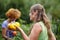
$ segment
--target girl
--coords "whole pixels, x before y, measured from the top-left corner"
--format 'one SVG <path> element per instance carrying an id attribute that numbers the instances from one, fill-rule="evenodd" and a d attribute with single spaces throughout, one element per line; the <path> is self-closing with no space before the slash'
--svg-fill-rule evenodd
<path id="1" fill-rule="evenodd" d="M 9 23 L 14 22 L 15 22 L 15 20 L 19 18 L 21 14 L 19 10 L 17 9 L 12 8 L 10 9 L 6 12 L 6 15 L 8 19 L 3 22 L 2 25 L 2 35 L 5 40 L 12 40 L 12 39 L 14 36 L 12 34 L 13 31 L 9 30 L 7 27 Z"/>
<path id="2" fill-rule="evenodd" d="M 51 29 L 50 21 L 49 20 L 46 14 L 45 15 L 45 10 L 43 6 L 40 4 L 36 4 L 32 6 L 30 10 L 30 20 L 34 22 L 34 23 L 30 32 L 29 38 L 28 36 L 27 36 L 21 28 L 17 27 L 17 28 L 22 35 L 24 39 L 25 40 L 56 40 L 56 39 Z"/>

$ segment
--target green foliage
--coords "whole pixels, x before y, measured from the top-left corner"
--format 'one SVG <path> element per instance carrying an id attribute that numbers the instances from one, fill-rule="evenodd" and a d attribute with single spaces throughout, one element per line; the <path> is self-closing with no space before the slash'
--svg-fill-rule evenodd
<path id="1" fill-rule="evenodd" d="M 22 29 L 26 32 L 24 33 L 28 34 L 28 31 L 30 27 L 29 26 L 31 25 L 27 24 L 32 22 L 30 21 L 29 17 L 29 13 L 30 7 L 34 4 L 35 4 L 39 3 L 43 5 L 46 10 L 45 10 L 48 16 L 51 20 L 52 24 L 52 29 L 56 36 L 57 40 L 60 40 L 60 0 L 3 0 L 5 1 L 1 0 L 0 1 L 0 29 L 1 29 L 1 25 L 2 23 L 6 18 L 5 13 L 6 13 L 8 9 L 12 8 L 16 8 L 20 10 L 22 15 L 20 16 L 22 17 L 17 20 L 18 21 L 21 23 Z M 22 35 L 18 33 L 18 35 L 19 36 L 15 38 L 18 40 L 18 38 L 19 37 L 21 37 L 20 39 L 23 40 L 22 37 L 20 35 Z M 1 38 L 3 37 L 0 37 L 0 39 Z M 1 30 L 0 31 L 1 34 Z M 3 39 L 1 39 L 1 40 L 2 40 Z"/>

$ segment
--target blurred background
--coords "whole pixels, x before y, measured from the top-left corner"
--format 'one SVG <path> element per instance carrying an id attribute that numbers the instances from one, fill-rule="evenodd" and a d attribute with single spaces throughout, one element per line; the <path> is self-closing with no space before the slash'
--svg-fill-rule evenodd
<path id="1" fill-rule="evenodd" d="M 0 0 L 0 40 L 3 40 L 1 33 L 2 33 L 1 29 L 2 31 L 1 25 L 3 21 L 7 19 L 7 17 L 5 15 L 6 11 L 11 8 L 16 8 L 20 10 L 22 14 L 21 16 L 22 17 L 16 20 L 16 21 L 20 22 L 21 26 L 21 27 L 25 32 L 28 36 L 28 32 L 30 28 L 30 26 L 32 23 L 29 19 L 29 13 L 30 7 L 34 4 L 39 3 L 43 5 L 46 10 L 45 9 L 46 13 L 51 21 L 52 27 L 52 31 L 53 31 L 55 35 L 57 40 L 60 40 L 60 0 Z M 19 32 L 15 38 L 15 40 L 23 40 L 23 39 L 20 33 Z"/>

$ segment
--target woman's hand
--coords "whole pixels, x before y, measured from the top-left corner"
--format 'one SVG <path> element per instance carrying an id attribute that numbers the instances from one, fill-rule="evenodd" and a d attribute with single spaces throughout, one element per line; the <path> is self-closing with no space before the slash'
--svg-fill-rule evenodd
<path id="1" fill-rule="evenodd" d="M 31 40 L 29 38 L 21 28 L 16 26 L 17 30 L 22 34 L 24 40 Z"/>
<path id="2" fill-rule="evenodd" d="M 19 27 L 15 26 L 18 32 L 19 31 L 22 29 Z"/>

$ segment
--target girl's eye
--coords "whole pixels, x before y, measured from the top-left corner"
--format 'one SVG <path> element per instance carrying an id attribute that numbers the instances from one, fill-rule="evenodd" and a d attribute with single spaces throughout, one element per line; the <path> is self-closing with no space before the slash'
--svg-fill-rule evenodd
<path id="1" fill-rule="evenodd" d="M 34 13 L 34 11 L 29 12 L 31 13 L 32 16 Z"/>
<path id="2" fill-rule="evenodd" d="M 31 14 L 33 15 L 34 13 L 32 10 Z"/>

